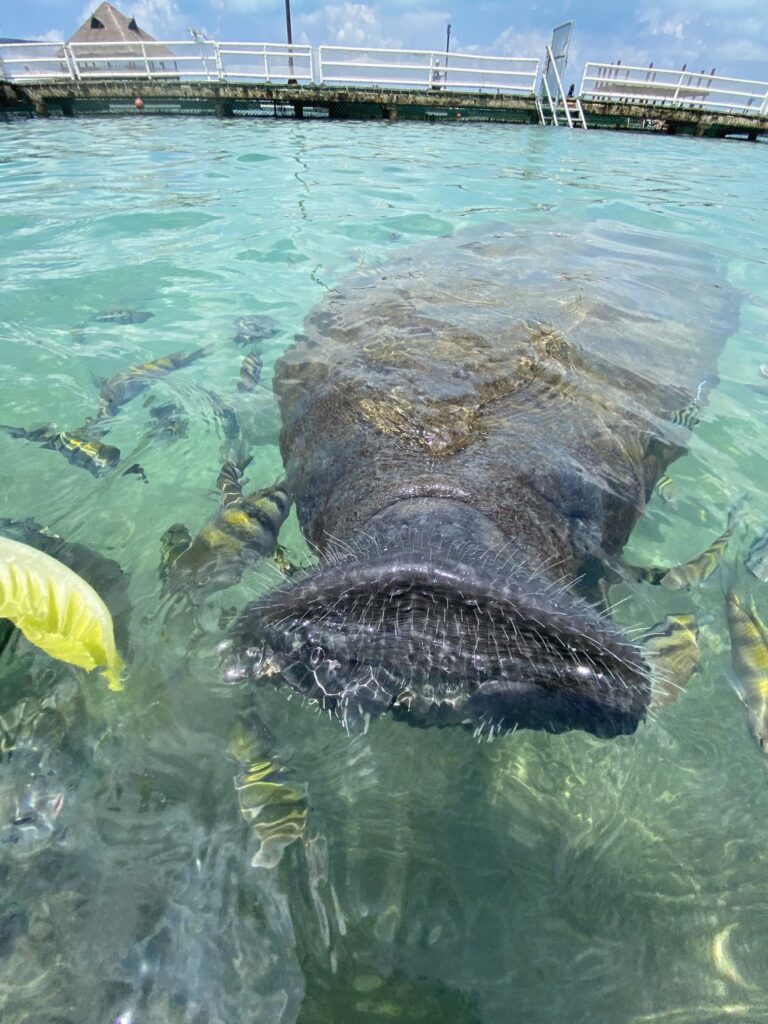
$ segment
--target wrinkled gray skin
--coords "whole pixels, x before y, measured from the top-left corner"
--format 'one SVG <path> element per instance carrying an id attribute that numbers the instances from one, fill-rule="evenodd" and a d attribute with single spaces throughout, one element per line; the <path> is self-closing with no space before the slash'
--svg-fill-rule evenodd
<path id="1" fill-rule="evenodd" d="M 431 241 L 374 270 L 348 278 L 309 314 L 305 331 L 276 365 L 274 384 L 282 412 L 281 450 L 302 530 L 324 559 L 319 569 L 286 583 L 246 609 L 234 629 L 227 672 L 289 685 L 343 718 L 388 710 L 414 724 L 458 724 L 480 730 L 581 728 L 604 737 L 634 731 L 648 707 L 651 680 L 643 655 L 573 590 L 578 577 L 586 596 L 608 560 L 618 556 L 660 473 L 684 448 L 688 433 L 669 418 L 695 397 L 701 381 L 713 382 L 718 352 L 735 323 L 735 296 L 701 252 L 669 240 L 605 223 L 546 233 L 502 228 Z"/>

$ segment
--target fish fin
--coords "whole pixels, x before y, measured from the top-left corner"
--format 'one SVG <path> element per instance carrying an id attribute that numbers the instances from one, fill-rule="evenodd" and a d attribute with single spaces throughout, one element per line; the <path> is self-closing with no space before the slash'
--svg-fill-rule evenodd
<path id="1" fill-rule="evenodd" d="M 750 493 L 745 491 L 733 504 L 728 512 L 727 528 L 732 531 L 746 516 L 749 505 Z"/>
<path id="2" fill-rule="evenodd" d="M 746 691 L 744 685 L 730 672 L 726 672 L 726 677 L 730 685 L 745 708 L 749 707 Z"/>
<path id="3" fill-rule="evenodd" d="M 143 468 L 140 464 L 135 463 L 121 473 L 122 476 L 131 475 L 138 475 L 144 483 L 148 485 L 149 481 Z"/>

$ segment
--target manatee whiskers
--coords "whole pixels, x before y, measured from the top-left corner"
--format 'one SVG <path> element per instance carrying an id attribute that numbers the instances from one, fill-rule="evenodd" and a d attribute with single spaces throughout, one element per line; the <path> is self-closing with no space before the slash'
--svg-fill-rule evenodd
<path id="1" fill-rule="evenodd" d="M 316 568 L 284 581 L 250 605 L 237 622 L 233 636 L 235 651 L 253 649 L 257 637 L 279 670 L 268 678 L 289 686 L 343 718 L 388 711 L 414 725 L 460 725 L 475 729 L 480 716 L 493 723 L 493 735 L 521 726 L 553 730 L 583 728 L 603 736 L 632 730 L 641 718 L 650 695 L 650 669 L 641 652 L 560 579 L 527 569 L 528 556 L 511 552 L 507 538 L 499 539 L 484 517 L 468 508 L 434 501 L 414 501 L 380 518 L 341 553 L 338 548 Z M 452 535 L 444 516 L 462 521 L 462 536 Z M 252 679 L 260 681 L 261 654 L 248 669 Z M 420 532 L 420 518 L 430 512 L 430 530 Z"/>

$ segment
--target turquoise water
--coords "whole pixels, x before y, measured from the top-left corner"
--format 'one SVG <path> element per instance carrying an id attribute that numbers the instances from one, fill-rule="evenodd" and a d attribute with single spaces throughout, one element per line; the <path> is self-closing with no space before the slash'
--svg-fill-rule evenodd
<path id="1" fill-rule="evenodd" d="M 125 467 L 140 461 L 149 482 L 115 473 L 97 479 L 41 445 L 0 434 L 0 517 L 36 522 L 117 561 L 129 575 L 131 664 L 122 695 L 17 643 L 0 657 L 0 738 L 15 749 L 0 759 L 0 1010 L 8 1024 L 413 1021 L 703 1022 L 768 1020 L 766 914 L 768 910 L 768 774 L 728 680 L 729 658 L 718 577 L 692 595 L 636 587 L 616 614 L 624 625 L 650 625 L 667 612 L 695 608 L 702 623 L 702 667 L 683 696 L 628 737 L 604 743 L 582 734 L 520 734 L 482 745 L 459 731 L 415 730 L 383 719 L 356 736 L 280 693 L 260 690 L 253 748 L 283 763 L 287 782 L 307 800 L 306 828 L 275 868 L 260 866 L 257 833 L 240 812 L 233 780 L 241 770 L 231 736 L 254 697 L 221 679 L 215 650 L 233 614 L 263 582 L 258 570 L 194 610 L 167 606 L 158 579 L 161 533 L 176 521 L 195 531 L 216 511 L 216 476 L 228 443 L 214 408 L 229 404 L 246 427 L 254 459 L 246 474 L 252 487 L 271 485 L 280 475 L 279 415 L 271 393 L 272 366 L 315 303 L 347 273 L 380 263 L 413 243 L 500 221 L 550 228 L 561 220 L 609 220 L 700 246 L 711 252 L 741 296 L 740 321 L 721 358 L 720 377 L 685 456 L 673 465 L 674 504 L 655 496 L 629 542 L 628 561 L 673 564 L 697 554 L 721 531 L 732 502 L 748 491 L 750 514 L 740 545 L 768 524 L 765 424 L 768 383 L 761 375 L 768 318 L 765 151 L 745 144 L 489 126 L 217 122 L 165 119 L 6 123 L 0 133 L 0 421 L 74 429 L 96 414 L 100 381 L 147 359 L 208 346 L 206 358 L 157 382 L 123 408 L 105 440 L 121 449 Z M 249 395 L 236 389 L 244 351 L 232 342 L 239 316 L 271 316 L 277 332 L 264 342 L 262 386 Z M 149 402 L 177 402 L 191 421 L 186 438 L 151 440 Z M 292 514 L 280 537 L 293 561 L 309 557 Z M 94 317 L 121 308 L 153 313 L 143 324 L 104 323 Z M 768 618 L 768 594 L 753 580 L 756 605 Z"/>

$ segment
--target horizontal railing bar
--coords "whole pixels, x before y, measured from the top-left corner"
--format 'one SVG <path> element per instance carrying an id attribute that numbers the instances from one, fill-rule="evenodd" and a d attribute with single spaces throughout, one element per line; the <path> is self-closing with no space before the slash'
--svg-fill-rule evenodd
<path id="1" fill-rule="evenodd" d="M 323 69 L 335 67 L 358 68 L 369 71 L 388 70 L 420 70 L 428 72 L 439 73 L 442 77 L 446 72 L 453 73 L 512 77 L 531 78 L 535 77 L 531 72 L 462 68 L 456 68 L 451 65 L 445 66 L 402 64 L 376 64 L 362 65 L 351 62 L 324 62 Z"/>
<path id="2" fill-rule="evenodd" d="M 597 62 L 586 62 L 584 79 L 593 79 L 601 76 L 587 74 L 586 69 L 592 67 L 599 68 L 604 70 L 633 71 L 647 72 L 654 75 L 661 74 L 667 74 L 674 75 L 677 80 L 681 76 L 697 79 L 705 79 L 709 81 L 732 82 L 739 84 L 748 84 L 762 86 L 768 89 L 768 82 L 712 75 L 706 72 L 701 72 L 686 70 L 677 70 L 624 65 L 601 64 Z M 631 83 L 637 79 L 629 79 Z"/>
<path id="3" fill-rule="evenodd" d="M 390 48 L 349 47 L 332 45 L 323 45 L 318 48 L 321 52 L 330 51 L 341 51 L 351 53 L 400 53 L 420 55 L 433 55 L 441 58 L 445 56 L 445 51 L 437 51 L 409 49 L 405 50 Z M 449 60 L 456 58 L 467 60 L 471 59 L 495 62 L 524 61 L 538 64 L 538 58 L 514 57 L 503 57 L 456 53 L 448 53 Z"/>
<path id="4" fill-rule="evenodd" d="M 404 79 L 394 79 L 383 81 L 375 78 L 347 77 L 335 76 L 327 81 L 339 82 L 354 82 L 375 85 L 379 87 L 384 87 L 392 85 L 398 85 L 429 86 L 433 89 L 438 88 L 442 91 L 449 92 L 453 89 L 466 88 L 471 89 L 496 91 L 500 91 L 502 87 L 492 84 L 482 84 L 475 81 L 463 81 L 449 82 L 448 87 L 441 83 L 426 83 L 422 80 Z M 521 85 L 519 91 L 527 95 L 532 94 L 533 90 L 533 82 L 528 90 Z"/>
<path id="5" fill-rule="evenodd" d="M 765 92 L 757 93 L 750 93 L 726 90 L 707 90 L 705 99 L 697 100 L 685 95 L 685 92 L 694 92 L 693 87 L 680 87 L 679 95 L 673 99 L 677 102 L 685 103 L 709 101 L 709 96 L 723 96 L 744 97 L 752 99 L 761 99 L 765 98 Z M 670 101 L 670 96 L 659 96 L 616 93 L 606 89 L 595 89 L 581 94 L 588 95 L 600 94 L 627 98 L 656 99 L 662 102 Z"/>

